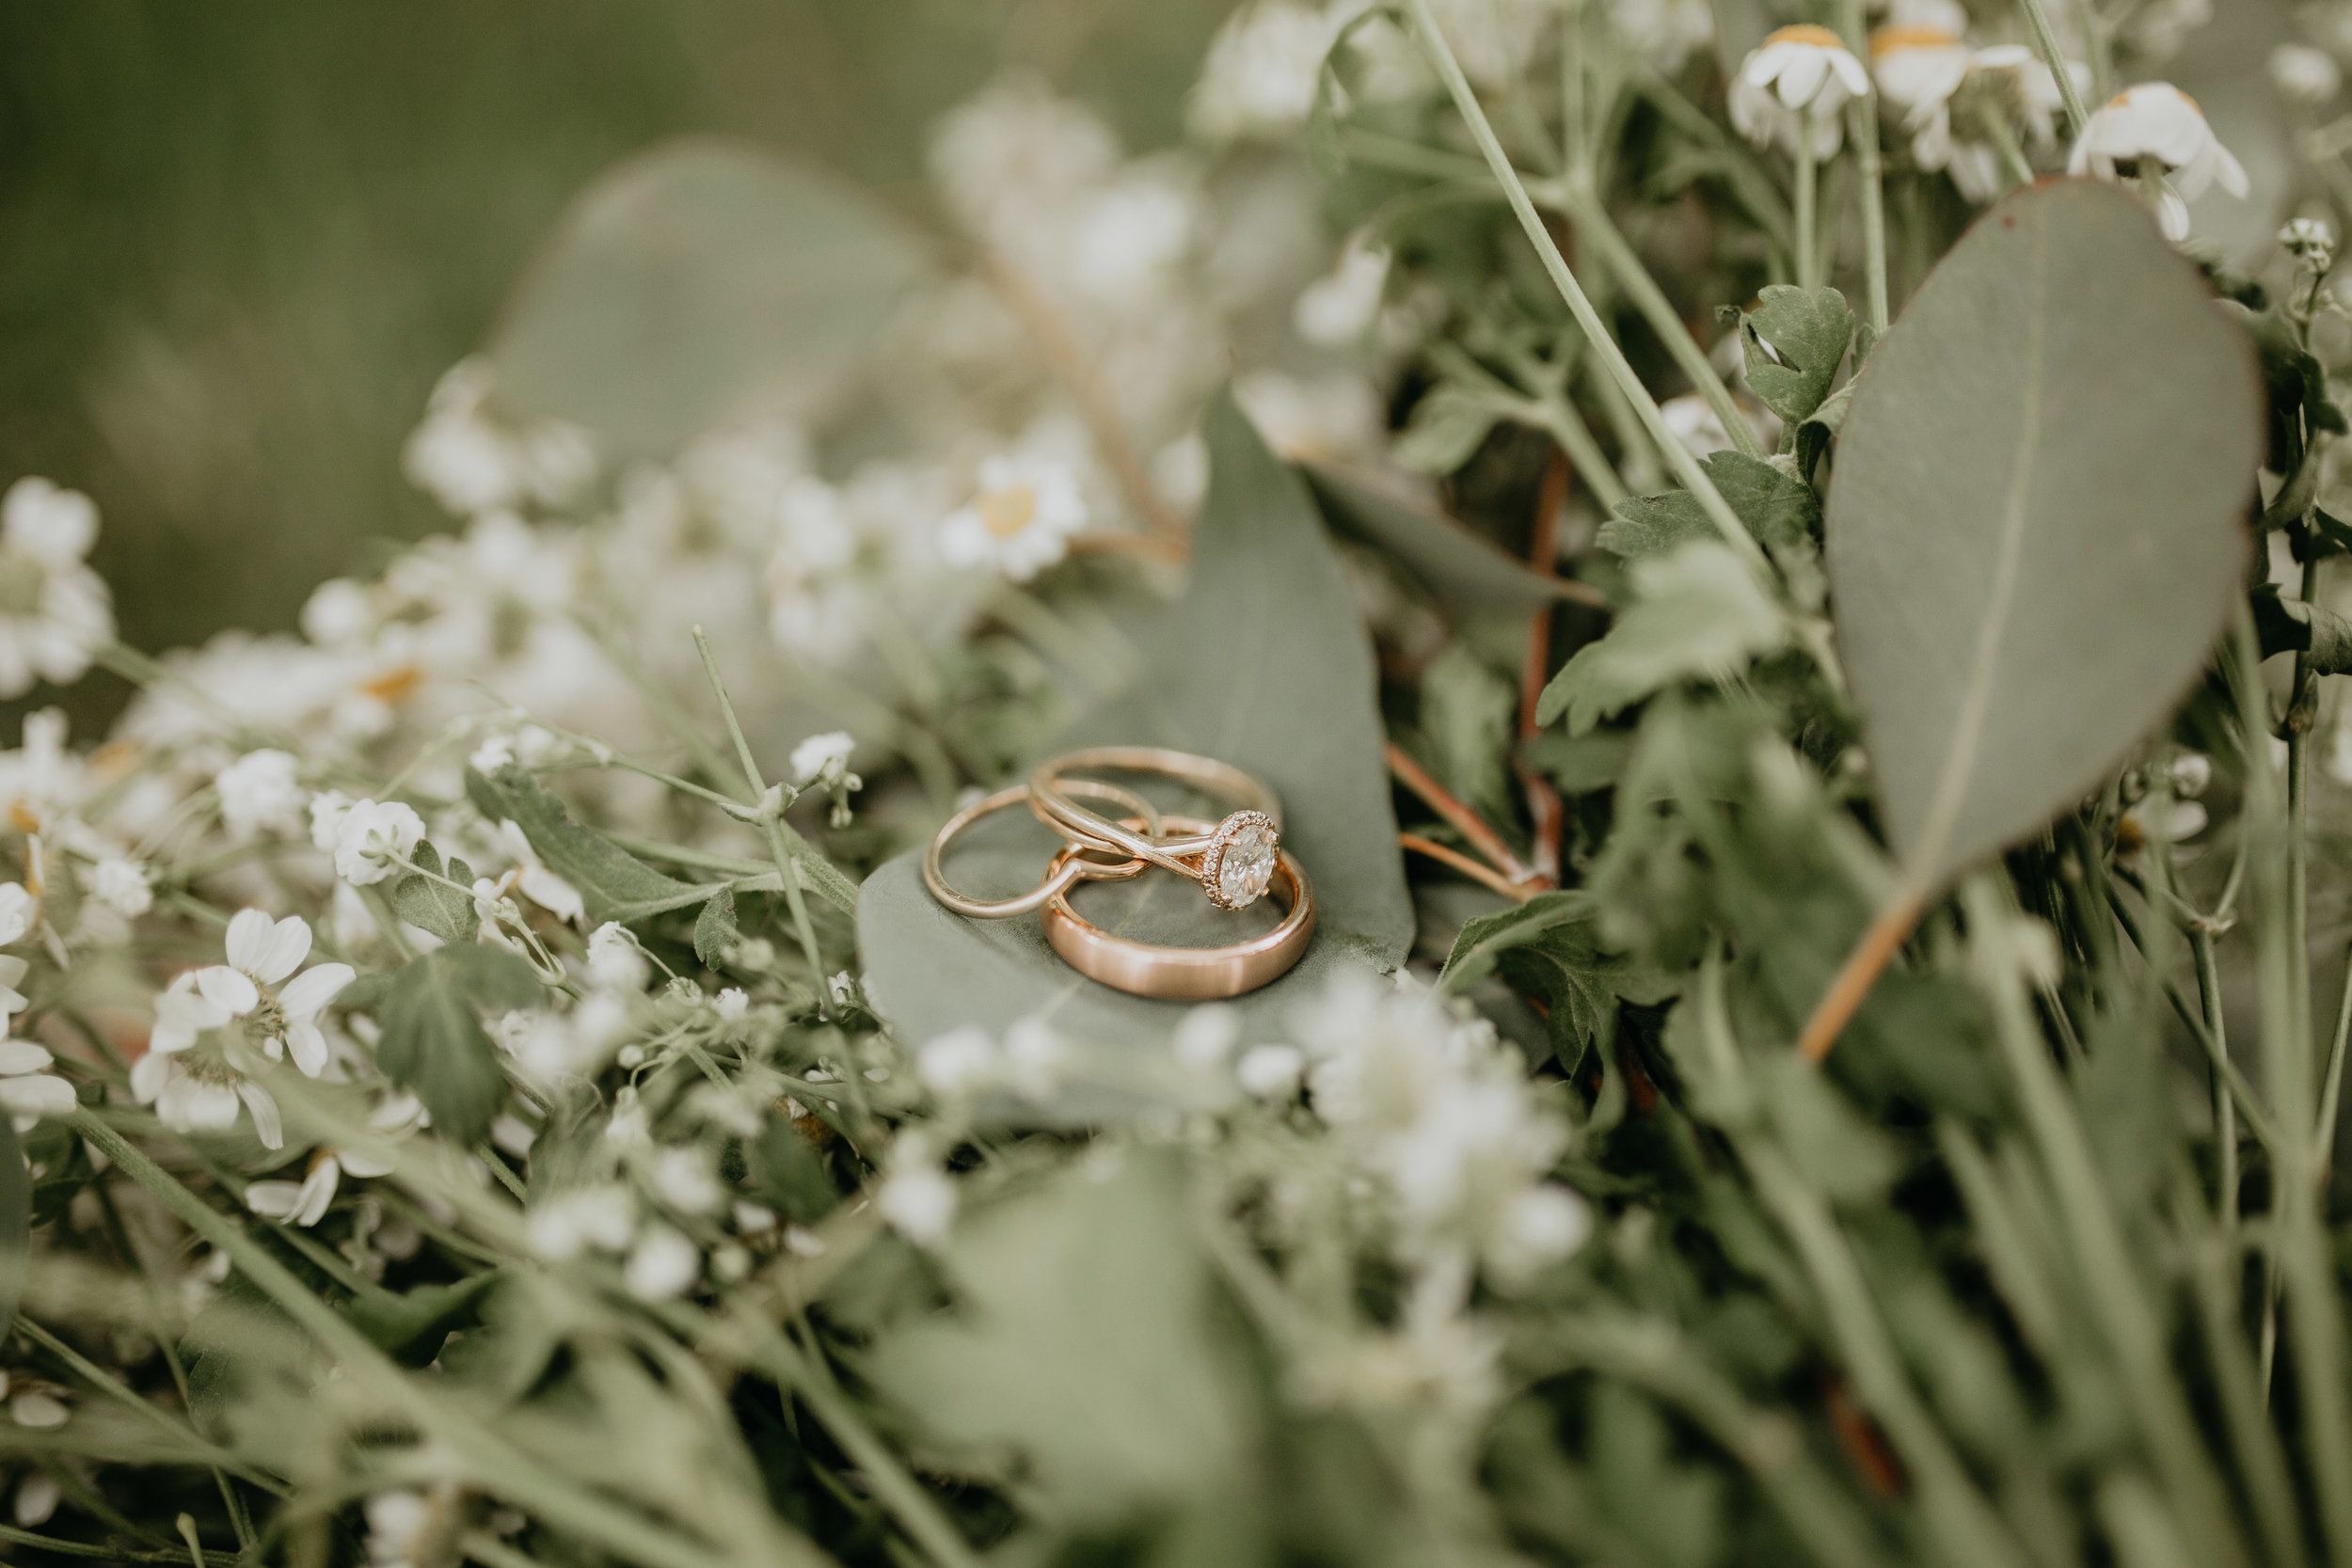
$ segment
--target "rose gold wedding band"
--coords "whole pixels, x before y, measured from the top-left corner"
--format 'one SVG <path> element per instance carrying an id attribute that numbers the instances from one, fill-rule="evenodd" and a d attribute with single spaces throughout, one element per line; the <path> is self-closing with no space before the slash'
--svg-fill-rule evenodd
<path id="1" fill-rule="evenodd" d="M 1280 807 L 1276 794 L 1248 772 L 1216 759 L 1158 746 L 1104 746 L 1068 752 L 1040 764 L 1028 781 L 1034 810 L 1050 825 L 1075 840 L 1108 847 L 1198 880 L 1214 905 L 1232 911 L 1247 907 L 1270 887 L 1279 848 Z M 1216 824 L 1200 823 L 1200 832 L 1165 836 L 1142 833 L 1077 804 L 1071 797 L 1084 792 L 1072 773 L 1104 770 L 1157 775 L 1177 780 L 1239 807 Z"/>
<path id="2" fill-rule="evenodd" d="M 1029 786 L 1016 784 L 969 803 L 942 825 L 927 847 L 922 864 L 923 881 L 935 900 L 954 912 L 977 919 L 1011 918 L 1036 910 L 1081 880 L 1127 879 L 1141 874 L 1148 863 L 1107 842 L 1081 839 L 1057 824 L 1047 823 L 1072 841 L 1052 862 L 1046 878 L 1026 893 L 1004 900 L 977 900 L 956 891 L 946 879 L 943 863 L 948 845 L 972 823 L 993 813 L 1029 800 Z M 1161 823 L 1156 808 L 1137 795 L 1108 784 L 1083 780 L 1070 782 L 1071 791 L 1115 802 L 1133 811 L 1142 831 L 1157 835 Z M 1115 861 L 1089 860 L 1087 854 L 1123 857 Z"/>
<path id="3" fill-rule="evenodd" d="M 1210 948 L 1158 947 L 1114 935 L 1078 917 L 1061 891 L 1045 900 L 1041 918 L 1050 945 L 1072 967 L 1100 982 L 1131 994 L 1159 999 L 1202 1002 L 1236 996 L 1266 985 L 1293 968 L 1308 948 L 1315 926 L 1316 911 L 1311 885 L 1293 856 L 1282 850 L 1274 880 L 1278 901 L 1287 894 L 1287 912 L 1277 927 L 1246 942 Z M 1056 855 L 1055 869 L 1087 852 L 1074 844 Z"/>

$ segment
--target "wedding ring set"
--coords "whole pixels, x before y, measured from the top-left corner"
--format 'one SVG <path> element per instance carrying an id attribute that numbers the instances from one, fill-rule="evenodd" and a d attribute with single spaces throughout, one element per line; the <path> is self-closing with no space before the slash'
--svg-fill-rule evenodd
<path id="1" fill-rule="evenodd" d="M 1027 781 L 972 801 L 942 825 L 926 850 L 922 870 L 926 886 L 941 906 L 972 919 L 1004 919 L 1039 911 L 1049 944 L 1073 969 L 1118 990 L 1152 998 L 1196 1001 L 1231 997 L 1264 986 L 1295 966 L 1312 936 L 1316 916 L 1312 888 L 1295 858 L 1279 845 L 1280 809 L 1274 793 L 1251 775 L 1216 759 L 1158 747 L 1097 747 L 1065 752 L 1036 767 Z M 1141 942 L 1096 926 L 1073 911 L 1068 895 L 1082 881 L 1133 879 L 1156 866 L 1194 880 L 1216 909 L 1238 912 L 1268 895 L 1285 911 L 1279 925 L 1250 939 L 1210 947 L 1172 947 Z M 950 844 L 980 818 L 1023 804 L 1064 840 L 1037 885 L 1017 896 L 985 901 L 968 896 L 949 886 L 942 867 Z M 1104 772 L 1147 775 L 1177 781 L 1234 808 L 1219 820 L 1162 813 L 1139 793 L 1089 775 Z M 1116 808 L 1118 816 L 1104 815 L 1086 802 Z"/>

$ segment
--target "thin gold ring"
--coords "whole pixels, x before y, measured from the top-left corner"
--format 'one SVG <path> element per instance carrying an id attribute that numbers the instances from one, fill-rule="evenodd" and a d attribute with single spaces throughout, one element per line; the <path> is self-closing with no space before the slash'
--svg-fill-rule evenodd
<path id="1" fill-rule="evenodd" d="M 1029 892 L 1003 900 L 978 900 L 959 893 L 946 882 L 942 865 L 947 846 L 974 822 L 986 816 L 1030 800 L 1029 786 L 1016 784 L 969 803 L 942 825 L 928 845 L 922 863 L 923 882 L 935 900 L 955 912 L 977 919 L 1011 918 L 1036 910 L 1081 880 L 1125 879 L 1140 874 L 1149 863 L 1106 841 L 1078 836 L 1049 822 L 1072 841 L 1057 856 L 1046 878 Z M 1162 826 L 1158 812 L 1148 800 L 1118 786 L 1090 780 L 1071 781 L 1071 791 L 1119 803 L 1132 810 L 1146 832 L 1156 834 Z M 1088 854 L 1123 856 L 1111 862 L 1083 859 Z"/>
<path id="2" fill-rule="evenodd" d="M 1216 759 L 1161 747 L 1108 746 L 1072 751 L 1043 762 L 1031 773 L 1028 787 L 1034 811 L 1068 837 L 1096 847 L 1114 848 L 1199 881 L 1212 903 L 1227 911 L 1245 908 L 1269 890 L 1279 863 L 1280 806 L 1274 792 L 1246 771 Z M 1160 775 L 1190 784 L 1238 807 L 1217 823 L 1196 822 L 1200 832 L 1166 836 L 1143 833 L 1078 804 L 1072 797 L 1091 792 L 1071 774 L 1102 769 Z"/>
<path id="3" fill-rule="evenodd" d="M 1288 972 L 1305 953 L 1317 921 L 1311 884 L 1292 854 L 1280 851 L 1275 879 L 1278 902 L 1287 895 L 1287 911 L 1279 926 L 1247 942 L 1208 948 L 1167 947 L 1138 942 L 1104 930 L 1075 914 L 1062 890 L 1044 900 L 1041 921 L 1049 943 L 1071 967 L 1104 984 L 1131 994 L 1158 999 L 1201 1001 L 1228 998 L 1261 988 Z M 1047 880 L 1052 883 L 1067 864 L 1079 864 L 1089 850 L 1074 843 L 1057 853 Z M 1199 819 L 1169 817 L 1166 825 L 1198 833 L 1211 827 Z"/>

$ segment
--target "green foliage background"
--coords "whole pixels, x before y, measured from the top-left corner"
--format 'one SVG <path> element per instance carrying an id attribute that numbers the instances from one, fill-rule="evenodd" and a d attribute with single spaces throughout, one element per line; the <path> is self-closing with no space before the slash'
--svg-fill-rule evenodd
<path id="1" fill-rule="evenodd" d="M 565 199 L 597 171 L 658 136 L 690 130 L 742 135 L 808 156 L 914 206 L 930 121 L 1014 57 L 1104 114 L 1133 147 L 1173 138 L 1186 86 L 1229 0 L 640 0 L 194 8 L 154 0 L 96 0 L 96 4 L 0 6 L 0 470 L 50 474 L 94 496 L 105 517 L 93 562 L 115 588 L 124 640 L 150 650 L 194 643 L 226 626 L 285 628 L 321 578 L 375 562 L 372 542 L 412 539 L 447 520 L 399 477 L 399 449 L 440 372 L 485 341 L 505 291 Z M 119 705 L 124 688 L 99 675 L 67 700 L 85 728 Z"/>

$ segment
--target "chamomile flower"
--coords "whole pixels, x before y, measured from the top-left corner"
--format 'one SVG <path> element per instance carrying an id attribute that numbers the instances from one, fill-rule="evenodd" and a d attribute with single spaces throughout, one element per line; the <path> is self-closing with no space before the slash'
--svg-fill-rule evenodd
<path id="1" fill-rule="evenodd" d="M 40 680 L 65 683 L 78 679 L 88 668 L 93 651 L 116 636 L 110 596 L 104 582 L 85 563 L 99 525 L 96 507 L 86 495 L 61 488 L 40 477 L 19 479 L 0 499 L 0 697 L 19 697 Z"/>
<path id="2" fill-rule="evenodd" d="M 1777 144 L 1795 154 L 1807 134 L 1812 156 L 1827 159 L 1843 142 L 1839 112 L 1849 100 L 1868 93 L 1871 80 L 1862 64 L 1829 29 L 1809 24 L 1776 29 L 1743 62 L 1729 92 L 1728 108 L 1736 129 L 1760 146 Z"/>
<path id="3" fill-rule="evenodd" d="M 270 833 L 299 832 L 306 794 L 297 781 L 298 760 L 287 752 L 263 748 L 244 754 L 214 775 L 223 823 L 231 837 L 245 841 Z"/>
<path id="4" fill-rule="evenodd" d="M 974 498 L 941 522 L 937 540 L 942 558 L 955 567 L 993 569 L 1014 582 L 1025 582 L 1065 557 L 1071 537 L 1082 531 L 1089 520 L 1089 508 L 1075 469 L 1068 463 L 1041 453 L 1015 451 L 992 455 L 979 464 Z"/>
<path id="5" fill-rule="evenodd" d="M 315 1226 L 328 1210 L 343 1175 L 365 1178 L 389 1175 L 391 1165 L 350 1151 L 321 1148 L 312 1154 L 300 1182 L 282 1180 L 257 1180 L 248 1184 L 244 1195 L 247 1208 L 254 1212 L 305 1228 Z"/>
<path id="6" fill-rule="evenodd" d="M 2156 172 L 2172 176 L 2161 193 L 2158 216 L 2165 236 L 2176 242 L 2187 237 L 2189 223 L 2185 203 L 2217 182 L 2231 195 L 2244 198 L 2250 187 L 2241 163 L 2218 141 L 2195 101 L 2169 83 L 2149 82 L 2130 87 L 2090 116 L 2070 157 L 2070 173 L 2118 181 L 2121 164 L 2136 164 L 2143 174 Z"/>
<path id="7" fill-rule="evenodd" d="M 399 801 L 382 802 L 365 799 L 348 803 L 334 818 L 331 847 L 338 875 L 356 887 L 381 882 L 405 865 L 424 835 L 424 824 L 412 808 Z M 314 835 L 319 826 L 318 802 L 312 802 Z"/>

